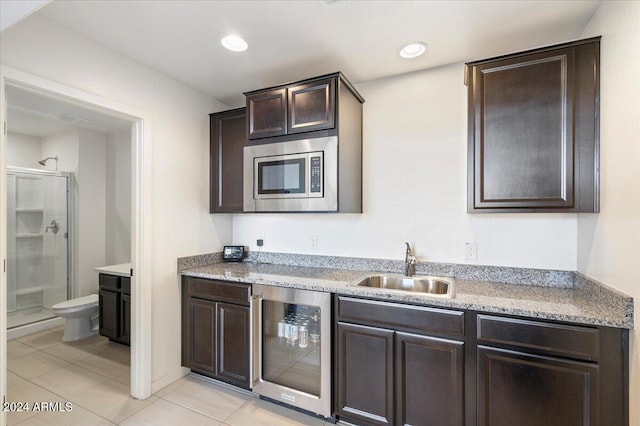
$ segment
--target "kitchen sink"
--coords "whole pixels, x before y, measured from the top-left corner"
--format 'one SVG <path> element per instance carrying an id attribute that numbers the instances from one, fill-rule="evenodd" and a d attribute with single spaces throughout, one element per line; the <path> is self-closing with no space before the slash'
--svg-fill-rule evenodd
<path id="1" fill-rule="evenodd" d="M 350 285 L 360 287 L 366 287 L 385 290 L 410 293 L 421 293 L 435 296 L 451 298 L 454 297 L 454 284 L 455 280 L 452 278 L 447 278 L 431 276 L 411 276 L 411 277 L 400 275 L 373 274 L 364 277 Z"/>

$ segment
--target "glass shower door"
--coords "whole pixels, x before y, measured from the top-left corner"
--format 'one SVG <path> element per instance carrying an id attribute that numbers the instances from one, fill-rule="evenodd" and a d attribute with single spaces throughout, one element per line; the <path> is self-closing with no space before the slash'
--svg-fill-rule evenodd
<path id="1" fill-rule="evenodd" d="M 53 305 L 69 298 L 69 271 L 68 188 L 69 174 L 61 172 L 47 172 L 27 169 L 9 168 L 7 174 L 7 239 L 8 256 L 7 279 L 8 328 L 12 328 L 55 317 L 51 310 Z"/>

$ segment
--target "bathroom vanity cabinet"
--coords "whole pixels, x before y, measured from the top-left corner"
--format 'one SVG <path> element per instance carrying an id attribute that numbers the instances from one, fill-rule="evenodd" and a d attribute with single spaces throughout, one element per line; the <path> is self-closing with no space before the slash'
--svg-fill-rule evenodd
<path id="1" fill-rule="evenodd" d="M 99 333 L 112 341 L 126 345 L 130 345 L 131 315 L 131 282 L 130 277 L 125 277 L 100 273 L 99 276 Z"/>

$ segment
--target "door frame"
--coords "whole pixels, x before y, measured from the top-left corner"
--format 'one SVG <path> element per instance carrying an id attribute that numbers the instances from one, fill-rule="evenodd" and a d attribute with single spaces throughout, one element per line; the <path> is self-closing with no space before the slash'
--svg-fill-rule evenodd
<path id="1" fill-rule="evenodd" d="M 6 260 L 7 256 L 7 212 L 6 205 L 7 189 L 6 180 L 7 110 L 5 88 L 7 84 L 21 87 L 66 100 L 124 119 L 132 123 L 131 137 L 132 141 L 131 233 L 132 293 L 131 368 L 131 395 L 138 399 L 145 399 L 151 395 L 151 281 L 152 223 L 151 175 L 152 159 L 151 115 L 144 111 L 68 86 L 28 73 L 2 65 L 0 69 L 0 122 L 2 126 L 0 133 L 0 202 L 0 297 L 4 302 L 7 292 Z M 0 353 L 0 400 L 5 400 L 7 389 L 7 357 L 6 344 L 7 308 L 6 303 L 0 303 L 0 340 L 3 344 Z M 0 425 L 5 424 L 6 418 L 5 413 L 0 409 Z"/>

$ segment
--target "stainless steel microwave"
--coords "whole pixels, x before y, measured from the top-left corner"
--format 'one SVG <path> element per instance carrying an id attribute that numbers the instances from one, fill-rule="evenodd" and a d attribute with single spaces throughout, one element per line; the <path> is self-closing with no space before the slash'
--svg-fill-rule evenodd
<path id="1" fill-rule="evenodd" d="M 244 195 L 243 204 L 245 212 L 325 212 L 338 210 L 338 140 L 335 136 L 249 146 L 244 147 Z"/>

